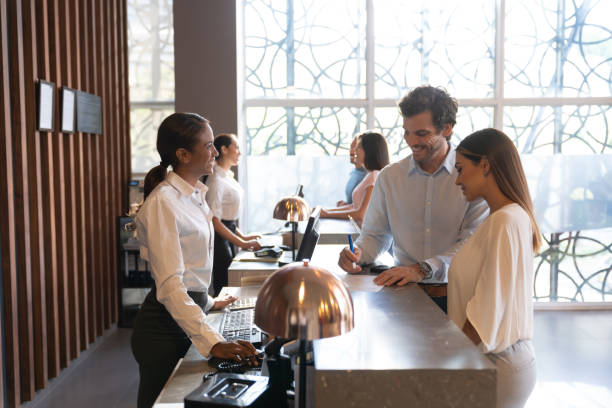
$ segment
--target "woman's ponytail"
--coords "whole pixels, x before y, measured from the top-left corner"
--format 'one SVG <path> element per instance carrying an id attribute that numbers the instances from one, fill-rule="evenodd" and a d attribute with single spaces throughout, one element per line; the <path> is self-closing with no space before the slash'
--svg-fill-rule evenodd
<path id="1" fill-rule="evenodd" d="M 146 175 L 144 181 L 144 200 L 146 200 L 149 194 L 154 190 L 156 186 L 164 180 L 167 174 L 167 165 L 163 165 L 166 163 L 160 163 L 160 165 L 152 168 Z"/>

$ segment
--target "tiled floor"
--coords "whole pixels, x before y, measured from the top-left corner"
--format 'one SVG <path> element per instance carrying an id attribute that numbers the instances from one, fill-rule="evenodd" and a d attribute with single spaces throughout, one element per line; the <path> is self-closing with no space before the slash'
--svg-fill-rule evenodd
<path id="1" fill-rule="evenodd" d="M 538 365 L 538 383 L 527 405 L 528 408 L 563 408 L 612 407 L 612 311 L 561 312 L 539 311 L 535 314 L 535 343 Z M 77 360 L 57 379 L 33 401 L 23 405 L 27 408 L 49 407 L 125 408 L 135 406 L 138 376 L 137 367 L 130 350 L 130 329 L 111 329 L 107 334 Z"/>

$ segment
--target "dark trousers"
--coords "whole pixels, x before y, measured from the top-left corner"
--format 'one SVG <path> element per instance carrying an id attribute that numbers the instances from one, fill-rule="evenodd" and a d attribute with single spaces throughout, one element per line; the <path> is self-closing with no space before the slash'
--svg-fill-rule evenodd
<path id="1" fill-rule="evenodd" d="M 219 294 L 222 288 L 228 285 L 228 269 L 232 262 L 237 252 L 236 247 L 228 241 L 221 237 L 219 234 L 215 233 L 213 262 L 212 281 L 212 296 L 215 297 Z M 236 222 L 234 221 L 220 220 L 224 225 L 234 233 L 236 230 Z"/>
<path id="2" fill-rule="evenodd" d="M 184 356 L 190 346 L 191 341 L 161 303 L 157 301 L 155 285 L 150 292 L 141 306 L 134 323 L 134 328 L 131 340 L 132 352 L 139 366 L 140 382 L 139 381 L 137 408 L 148 408 L 152 406 L 179 360 Z M 199 292 L 188 292 L 194 301 L 204 309 L 207 301 L 207 294 Z"/>

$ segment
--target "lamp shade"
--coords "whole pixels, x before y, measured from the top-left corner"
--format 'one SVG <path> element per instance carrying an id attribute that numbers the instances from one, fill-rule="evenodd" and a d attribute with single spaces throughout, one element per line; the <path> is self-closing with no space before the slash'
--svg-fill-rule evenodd
<path id="1" fill-rule="evenodd" d="M 268 334 L 284 338 L 308 340 L 337 336 L 350 331 L 354 326 L 354 317 L 352 297 L 344 284 L 336 277 L 325 269 L 310 266 L 307 261 L 303 263 L 293 263 L 285 266 L 268 277 L 264 283 L 258 295 L 255 310 L 255 324 Z"/>
<path id="2" fill-rule="evenodd" d="M 281 220 L 295 222 L 307 220 L 310 215 L 309 207 L 305 200 L 297 196 L 291 196 L 281 199 L 275 206 L 272 218 Z"/>

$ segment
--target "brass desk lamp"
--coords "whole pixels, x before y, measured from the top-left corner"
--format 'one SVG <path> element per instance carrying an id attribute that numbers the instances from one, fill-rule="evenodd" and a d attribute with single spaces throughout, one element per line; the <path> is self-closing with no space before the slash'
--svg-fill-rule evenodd
<path id="1" fill-rule="evenodd" d="M 287 339 L 297 339 L 299 343 L 299 376 L 297 381 L 299 394 L 298 407 L 305 408 L 306 382 L 306 350 L 307 342 L 316 339 L 337 336 L 350 331 L 354 326 L 354 314 L 352 297 L 344 284 L 331 273 L 319 267 L 309 265 L 307 260 L 302 263 L 293 263 L 281 268 L 266 279 L 258 295 L 255 310 L 255 324 L 264 331 L 271 335 Z"/>
<path id="2" fill-rule="evenodd" d="M 297 196 L 293 195 L 282 199 L 275 206 L 273 214 L 273 218 L 276 219 L 290 222 L 292 227 L 292 260 L 295 260 L 295 236 L 297 228 L 297 221 L 304 221 L 308 219 L 310 215 L 310 210 L 308 205 L 305 200 Z"/>

